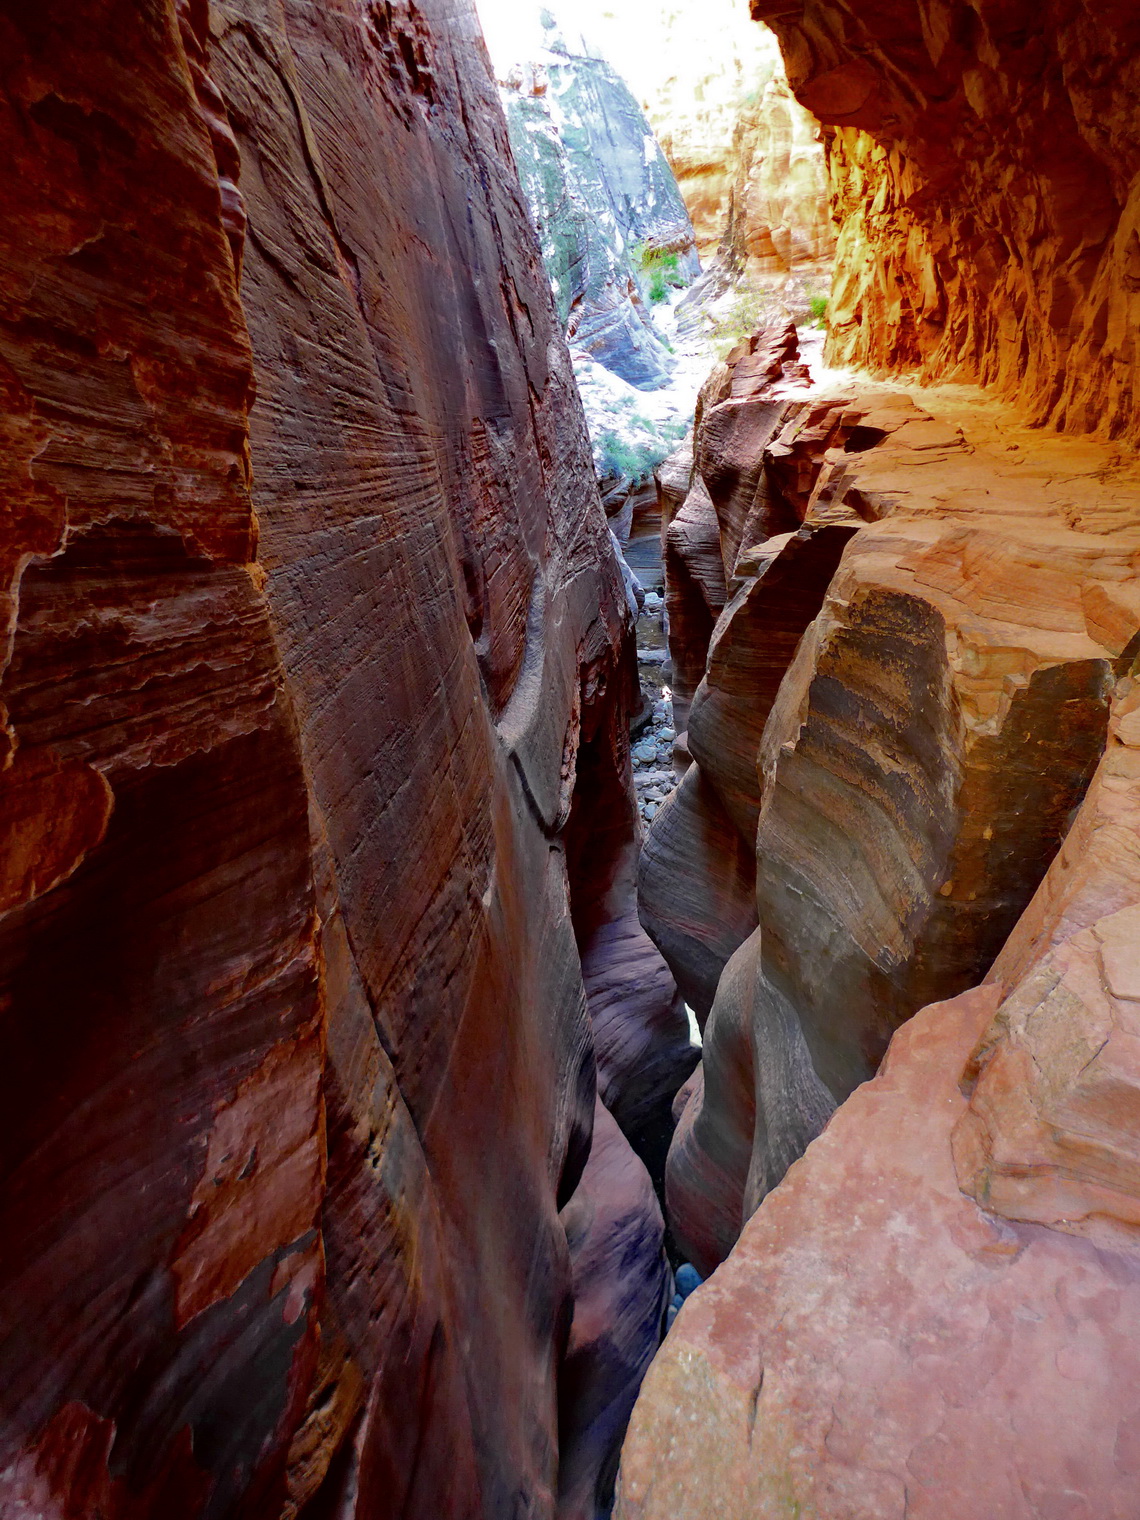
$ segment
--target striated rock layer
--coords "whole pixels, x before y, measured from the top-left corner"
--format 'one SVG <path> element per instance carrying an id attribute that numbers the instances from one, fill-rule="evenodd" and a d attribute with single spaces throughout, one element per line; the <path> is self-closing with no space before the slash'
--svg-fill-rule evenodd
<path id="1" fill-rule="evenodd" d="M 622 1455 L 621 1520 L 742 1513 L 837 1520 L 1132 1515 L 1138 1490 L 1135 1339 L 1140 1302 L 1137 1056 L 1136 654 L 1140 644 L 1140 474 L 1131 453 L 1027 429 L 1026 422 L 1136 441 L 1133 287 L 1136 20 L 1128 7 L 883 4 L 753 2 L 779 32 L 794 92 L 826 125 L 840 236 L 829 357 L 878 370 L 987 382 L 917 391 L 844 373 L 803 388 L 784 382 L 747 396 L 736 388 L 742 353 L 706 396 L 693 447 L 720 545 L 726 593 L 715 625 L 688 623 L 686 752 L 756 856 L 756 927 L 725 963 L 706 1024 L 701 1069 L 681 1092 L 666 1181 L 671 1229 L 708 1281 L 686 1304 L 644 1386 Z M 766 662 L 779 645 L 759 616 L 766 581 L 794 542 L 842 531 L 849 539 L 781 678 Z M 736 869 L 731 853 L 677 862 L 699 885 Z"/>
<path id="2" fill-rule="evenodd" d="M 1135 339 L 1140 297 L 1140 130 L 1135 105 L 1140 72 L 1140 15 L 1131 4 L 1094 5 L 1085 0 L 1049 0 L 1042 4 L 980 5 L 954 0 L 931 7 L 914 0 L 893 0 L 869 10 L 840 0 L 752 0 L 752 16 L 771 23 L 780 40 L 793 93 L 828 129 L 832 198 L 839 229 L 829 351 L 833 359 L 888 370 L 917 367 L 928 377 L 975 378 L 1022 402 L 1034 420 L 1136 441 L 1140 436 L 1136 378 L 1140 358 Z"/>
<path id="3" fill-rule="evenodd" d="M 599 501 L 566 353 L 518 186 L 504 175 L 506 133 L 475 22 L 467 6 L 273 0 L 50 0 L 0 15 L 3 228 L 0 377 L 7 486 L 3 904 L 4 1116 L 0 1187 L 0 1511 L 65 1517 L 554 1514 L 559 1448 L 587 1489 L 604 1485 L 636 1372 L 648 1352 L 665 1270 L 647 1177 L 617 1131 L 605 1141 L 623 1160 L 588 1183 L 598 1219 L 640 1215 L 640 1276 L 624 1302 L 598 1292 L 599 1261 L 622 1230 L 585 1228 L 569 1243 L 563 1218 L 591 1153 L 596 1064 L 586 996 L 599 1014 L 598 1062 L 608 1101 L 631 1128 L 663 1107 L 689 1068 L 685 1019 L 664 966 L 631 919 L 633 816 L 626 718 L 637 687 L 626 598 Z M 591 1298 L 570 1381 L 589 1389 L 588 1421 L 558 1382 L 577 1293 Z M 611 1332 L 623 1349 L 622 1375 L 605 1371 Z"/>
<path id="4" fill-rule="evenodd" d="M 843 376 L 805 384 L 791 337 L 775 331 L 734 353 L 704 388 L 696 427 L 690 493 L 669 527 L 673 661 L 681 680 L 679 711 L 703 660 L 682 743 L 694 765 L 649 832 L 640 875 L 641 915 L 706 1030 L 703 1066 L 675 1133 L 666 1176 L 671 1227 L 696 1266 L 707 1273 L 729 1252 L 740 1227 L 822 1126 L 832 1108 L 874 1073 L 894 1031 L 928 1001 L 969 987 L 984 975 L 1061 844 L 1103 745 L 1112 688 L 1140 633 L 1140 536 L 1136 476 L 1101 448 L 1055 443 L 1034 459 L 1007 415 L 950 391 L 921 407 L 909 392 Z M 726 598 L 712 628 L 693 590 L 719 571 Z"/>
<path id="5" fill-rule="evenodd" d="M 924 1010 L 897 1034 L 878 1076 L 850 1099 L 750 1222 L 730 1259 L 687 1304 L 646 1382 L 622 1456 L 621 1520 L 743 1513 L 850 1520 L 952 1517 L 1131 1516 L 1140 1477 L 1136 1346 L 1140 1317 L 1140 1268 L 1135 1161 L 1140 1131 L 1133 1029 L 1140 992 L 1137 718 L 1139 689 L 1130 677 L 1119 684 L 1108 746 L 1071 833 L 984 984 Z"/>

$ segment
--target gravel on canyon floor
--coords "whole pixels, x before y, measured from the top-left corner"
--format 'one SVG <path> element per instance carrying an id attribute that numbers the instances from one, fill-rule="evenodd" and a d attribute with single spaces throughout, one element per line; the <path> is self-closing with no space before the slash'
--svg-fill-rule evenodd
<path id="1" fill-rule="evenodd" d="M 676 785 L 678 778 L 673 767 L 673 746 L 674 736 L 671 694 L 668 684 L 661 684 L 668 673 L 666 649 L 660 647 L 663 641 L 663 599 L 656 592 L 648 592 L 638 622 L 638 658 L 644 685 L 651 684 L 657 695 L 653 701 L 651 718 L 634 737 L 632 745 L 633 776 L 639 812 L 644 821 L 651 822 L 660 806 Z"/>

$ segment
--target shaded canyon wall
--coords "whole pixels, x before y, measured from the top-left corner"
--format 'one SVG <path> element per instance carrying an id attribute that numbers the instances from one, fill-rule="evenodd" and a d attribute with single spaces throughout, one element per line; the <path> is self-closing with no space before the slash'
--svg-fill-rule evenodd
<path id="1" fill-rule="evenodd" d="M 688 1069 L 688 1034 L 672 981 L 634 917 L 630 852 L 636 845 L 626 717 L 636 686 L 628 606 L 600 504 L 567 356 L 507 145 L 475 19 L 462 3 L 49 1 L 0 7 L 4 216 L 0 342 L 6 504 L 3 981 L 0 1376 L 0 1511 L 65 1517 L 592 1514 L 641 1368 L 656 1342 L 665 1282 L 660 1216 L 641 1163 L 607 1115 L 594 1158 L 596 1085 L 634 1138 Z M 605 993 L 596 1045 L 580 957 Z"/>
<path id="2" fill-rule="evenodd" d="M 627 84 L 609 63 L 580 38 L 567 38 L 552 22 L 545 28 L 542 61 L 526 61 L 509 70 L 501 89 L 512 149 L 539 237 L 558 312 L 571 345 L 639 388 L 649 389 L 666 384 L 673 364 L 652 319 L 642 285 L 645 259 L 656 254 L 671 257 L 678 284 L 688 284 L 699 270 L 693 229 L 670 168 Z"/>

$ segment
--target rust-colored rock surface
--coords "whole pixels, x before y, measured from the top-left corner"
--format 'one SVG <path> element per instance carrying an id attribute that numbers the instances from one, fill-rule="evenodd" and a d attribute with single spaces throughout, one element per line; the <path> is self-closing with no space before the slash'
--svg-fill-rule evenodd
<path id="1" fill-rule="evenodd" d="M 754 336 L 714 369 L 699 396 L 692 449 L 679 452 L 658 486 L 663 505 L 668 630 L 677 767 L 684 773 L 692 757 L 689 740 L 690 710 L 698 715 L 698 745 L 708 760 L 722 729 L 755 722 L 749 693 L 758 680 L 770 703 L 800 635 L 817 610 L 829 577 L 820 567 L 842 544 L 847 528 L 828 528 L 827 550 L 807 549 L 807 560 L 786 584 L 769 557 L 738 563 L 742 550 L 799 521 L 794 503 L 770 478 L 768 450 L 804 405 L 768 395 L 773 383 L 800 376 L 797 332 L 790 321 Z M 703 1026 L 726 960 L 754 928 L 754 825 L 746 816 L 755 806 L 754 764 L 747 757 L 749 737 L 730 738 L 723 761 L 684 778 L 649 830 L 639 872 L 639 909 L 644 925 L 664 955 L 686 1000 Z M 745 603 L 756 613 L 749 630 L 766 653 L 753 659 L 728 633 Z M 785 550 L 788 562 L 798 556 L 812 537 L 810 531 Z M 750 604 L 747 589 L 762 578 L 769 589 Z M 716 675 L 705 679 L 714 641 Z"/>
<path id="2" fill-rule="evenodd" d="M 688 1301 L 647 1379 L 625 1444 L 617 1513 L 625 1520 L 741 1514 L 841 1520 L 1132 1515 L 1140 1488 L 1134 1342 L 1140 1303 L 1136 1008 L 1140 1006 L 1135 661 L 1140 634 L 1140 476 L 1131 451 L 1040 431 L 1041 425 L 1136 443 L 1135 379 L 1136 19 L 1129 7 L 928 5 L 752 2 L 780 35 L 793 91 L 825 123 L 839 233 L 829 360 L 959 383 L 921 390 L 844 371 L 801 389 L 786 380 L 753 399 L 785 410 L 754 458 L 723 424 L 723 486 L 713 489 L 728 592 L 703 679 L 689 699 L 686 750 L 746 828 L 756 807 L 756 929 L 727 962 L 705 1027 L 701 1072 L 683 1089 L 666 1179 L 670 1226 L 709 1281 Z M 781 548 L 773 512 L 789 507 L 806 533 L 845 528 L 851 539 L 773 697 L 759 674 L 770 641 L 748 636 L 741 584 Z M 712 700 L 714 650 L 734 659 L 719 677 L 735 700 Z"/>
<path id="3" fill-rule="evenodd" d="M 1136 1094 L 1140 1076 L 1135 1057 L 1140 958 L 1140 689 L 1129 677 L 1120 683 L 1106 752 L 1076 822 L 1039 891 L 995 963 L 991 977 L 1008 994 L 969 1065 L 970 1103 L 952 1137 L 960 1185 L 987 1209 L 1015 1220 L 1031 1221 L 1084 1235 L 1112 1249 L 1134 1249 L 1140 1217 L 1136 1169 L 1140 1140 Z"/>
<path id="4" fill-rule="evenodd" d="M 173 6 L 114 3 L 80 6 L 7 7 L 0 19 L 4 204 L 0 344 L 5 511 L 4 834 L 2 1158 L 0 1165 L 0 1510 L 9 1515 L 199 1515 L 280 1508 L 286 1454 L 311 1382 L 324 1263 L 319 1230 L 324 1178 L 321 994 L 304 777 L 294 721 L 256 567 L 246 422 L 254 380 L 210 132 Z"/>
<path id="5" fill-rule="evenodd" d="M 831 358 L 886 371 L 919 366 L 927 377 L 976 378 L 1021 402 L 1035 421 L 1138 440 L 1136 331 L 1140 285 L 1140 131 L 1134 106 L 1140 69 L 1140 16 L 1130 4 L 1051 3 L 983 6 L 952 0 L 931 9 L 915 0 L 892 0 L 869 11 L 837 0 L 752 0 L 753 17 L 771 23 L 781 42 L 791 87 L 801 103 L 829 128 L 833 205 L 839 225 L 835 283 L 829 310 Z"/>
<path id="6" fill-rule="evenodd" d="M 756 550 L 739 590 L 724 610 L 712 634 L 705 673 L 690 709 L 687 731 L 690 753 L 713 785 L 743 838 L 755 838 L 760 808 L 760 785 L 756 761 L 765 724 L 803 633 L 816 616 L 846 544 L 855 529 L 849 524 L 826 525 L 770 536 Z"/>
<path id="7" fill-rule="evenodd" d="M 728 1261 L 687 1305 L 650 1373 L 624 1450 L 619 1514 L 626 1520 L 721 1514 L 729 1504 L 756 1516 L 883 1517 L 1129 1516 L 1134 1512 L 1138 1479 L 1135 1341 L 1140 1305 L 1136 1163 L 1139 1066 L 1133 1032 L 1140 940 L 1134 931 L 1140 887 L 1137 686 L 1130 676 L 1118 685 L 1106 750 L 1071 832 L 983 985 L 922 1011 L 897 1034 L 878 1076 L 855 1093 L 751 1220 Z"/>
<path id="8" fill-rule="evenodd" d="M 685 741 L 696 771 L 651 828 L 642 869 L 642 914 L 686 993 L 696 960 L 678 927 L 707 944 L 744 918 L 706 911 L 710 891 L 737 876 L 740 848 L 756 850 L 756 933 L 725 948 L 737 954 L 710 1004 L 704 983 L 704 1069 L 673 1142 L 666 1183 L 672 1229 L 703 1272 L 722 1260 L 738 1229 L 818 1130 L 832 1107 L 873 1074 L 894 1030 L 924 1004 L 981 980 L 1058 849 L 1104 745 L 1111 690 L 1140 628 L 1136 470 L 1101 446 L 1054 440 L 1032 452 L 1010 414 L 955 389 L 929 397 L 834 374 L 806 385 L 770 336 L 730 363 L 732 380 L 708 389 L 697 430 L 696 471 L 714 503 L 729 599 L 710 637 L 706 670 L 690 706 Z M 737 831 L 733 843 L 683 840 L 671 815 L 707 787 Z M 684 904 L 662 909 L 673 889 Z M 1093 482 L 1115 471 L 1112 489 Z"/>
<path id="9" fill-rule="evenodd" d="M 951 1152 L 951 1133 L 967 1107 L 957 1082 L 973 1046 L 992 1017 L 999 989 L 987 985 L 925 1011 L 897 1035 L 881 1074 L 855 1094 L 750 1222 L 730 1260 L 687 1301 L 644 1385 L 623 1452 L 617 1515 L 623 1520 L 710 1520 L 729 1511 L 770 1520 L 796 1513 L 812 1520 L 970 1520 L 1030 1520 L 1057 1513 L 1124 1520 L 1135 1510 L 1140 1268 L 1135 1257 L 1056 1232 L 995 1217 L 960 1192 Z"/>
<path id="10" fill-rule="evenodd" d="M 564 348 L 517 183 L 477 26 L 469 7 L 289 0 L 50 0 L 0 16 L 3 234 L 0 364 L 7 487 L 3 902 L 4 1114 L 0 1177 L 0 1512 L 79 1518 L 552 1515 L 557 1501 L 561 1350 L 575 1291 L 562 1219 L 589 1155 L 595 1100 L 594 1006 L 605 1095 L 632 1127 L 664 1107 L 692 1064 L 676 989 L 632 912 L 635 829 L 626 719 L 636 689 L 630 621 Z M 593 1446 L 604 1465 L 629 1405 L 624 1382 Z"/>
<path id="11" fill-rule="evenodd" d="M 730 955 L 756 925 L 754 853 L 744 844 L 710 783 L 696 766 L 690 768 L 659 810 L 647 834 L 638 871 L 638 907 L 640 919 L 671 968 L 682 995 L 702 1026 L 711 1008 L 719 978 Z"/>

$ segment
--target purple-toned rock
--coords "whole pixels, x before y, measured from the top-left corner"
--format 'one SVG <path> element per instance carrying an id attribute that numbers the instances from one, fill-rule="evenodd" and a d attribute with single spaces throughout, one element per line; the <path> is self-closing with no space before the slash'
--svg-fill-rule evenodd
<path id="1" fill-rule="evenodd" d="M 560 1425 L 558 1520 L 592 1520 L 609 1509 L 621 1442 L 642 1378 L 659 1344 L 672 1287 L 671 1274 L 664 1255 L 664 1221 L 648 1174 L 599 1098 L 596 1106 L 592 1150 L 577 1190 L 562 1212 L 571 1259 L 573 1290 L 573 1320 L 559 1375 Z"/>

